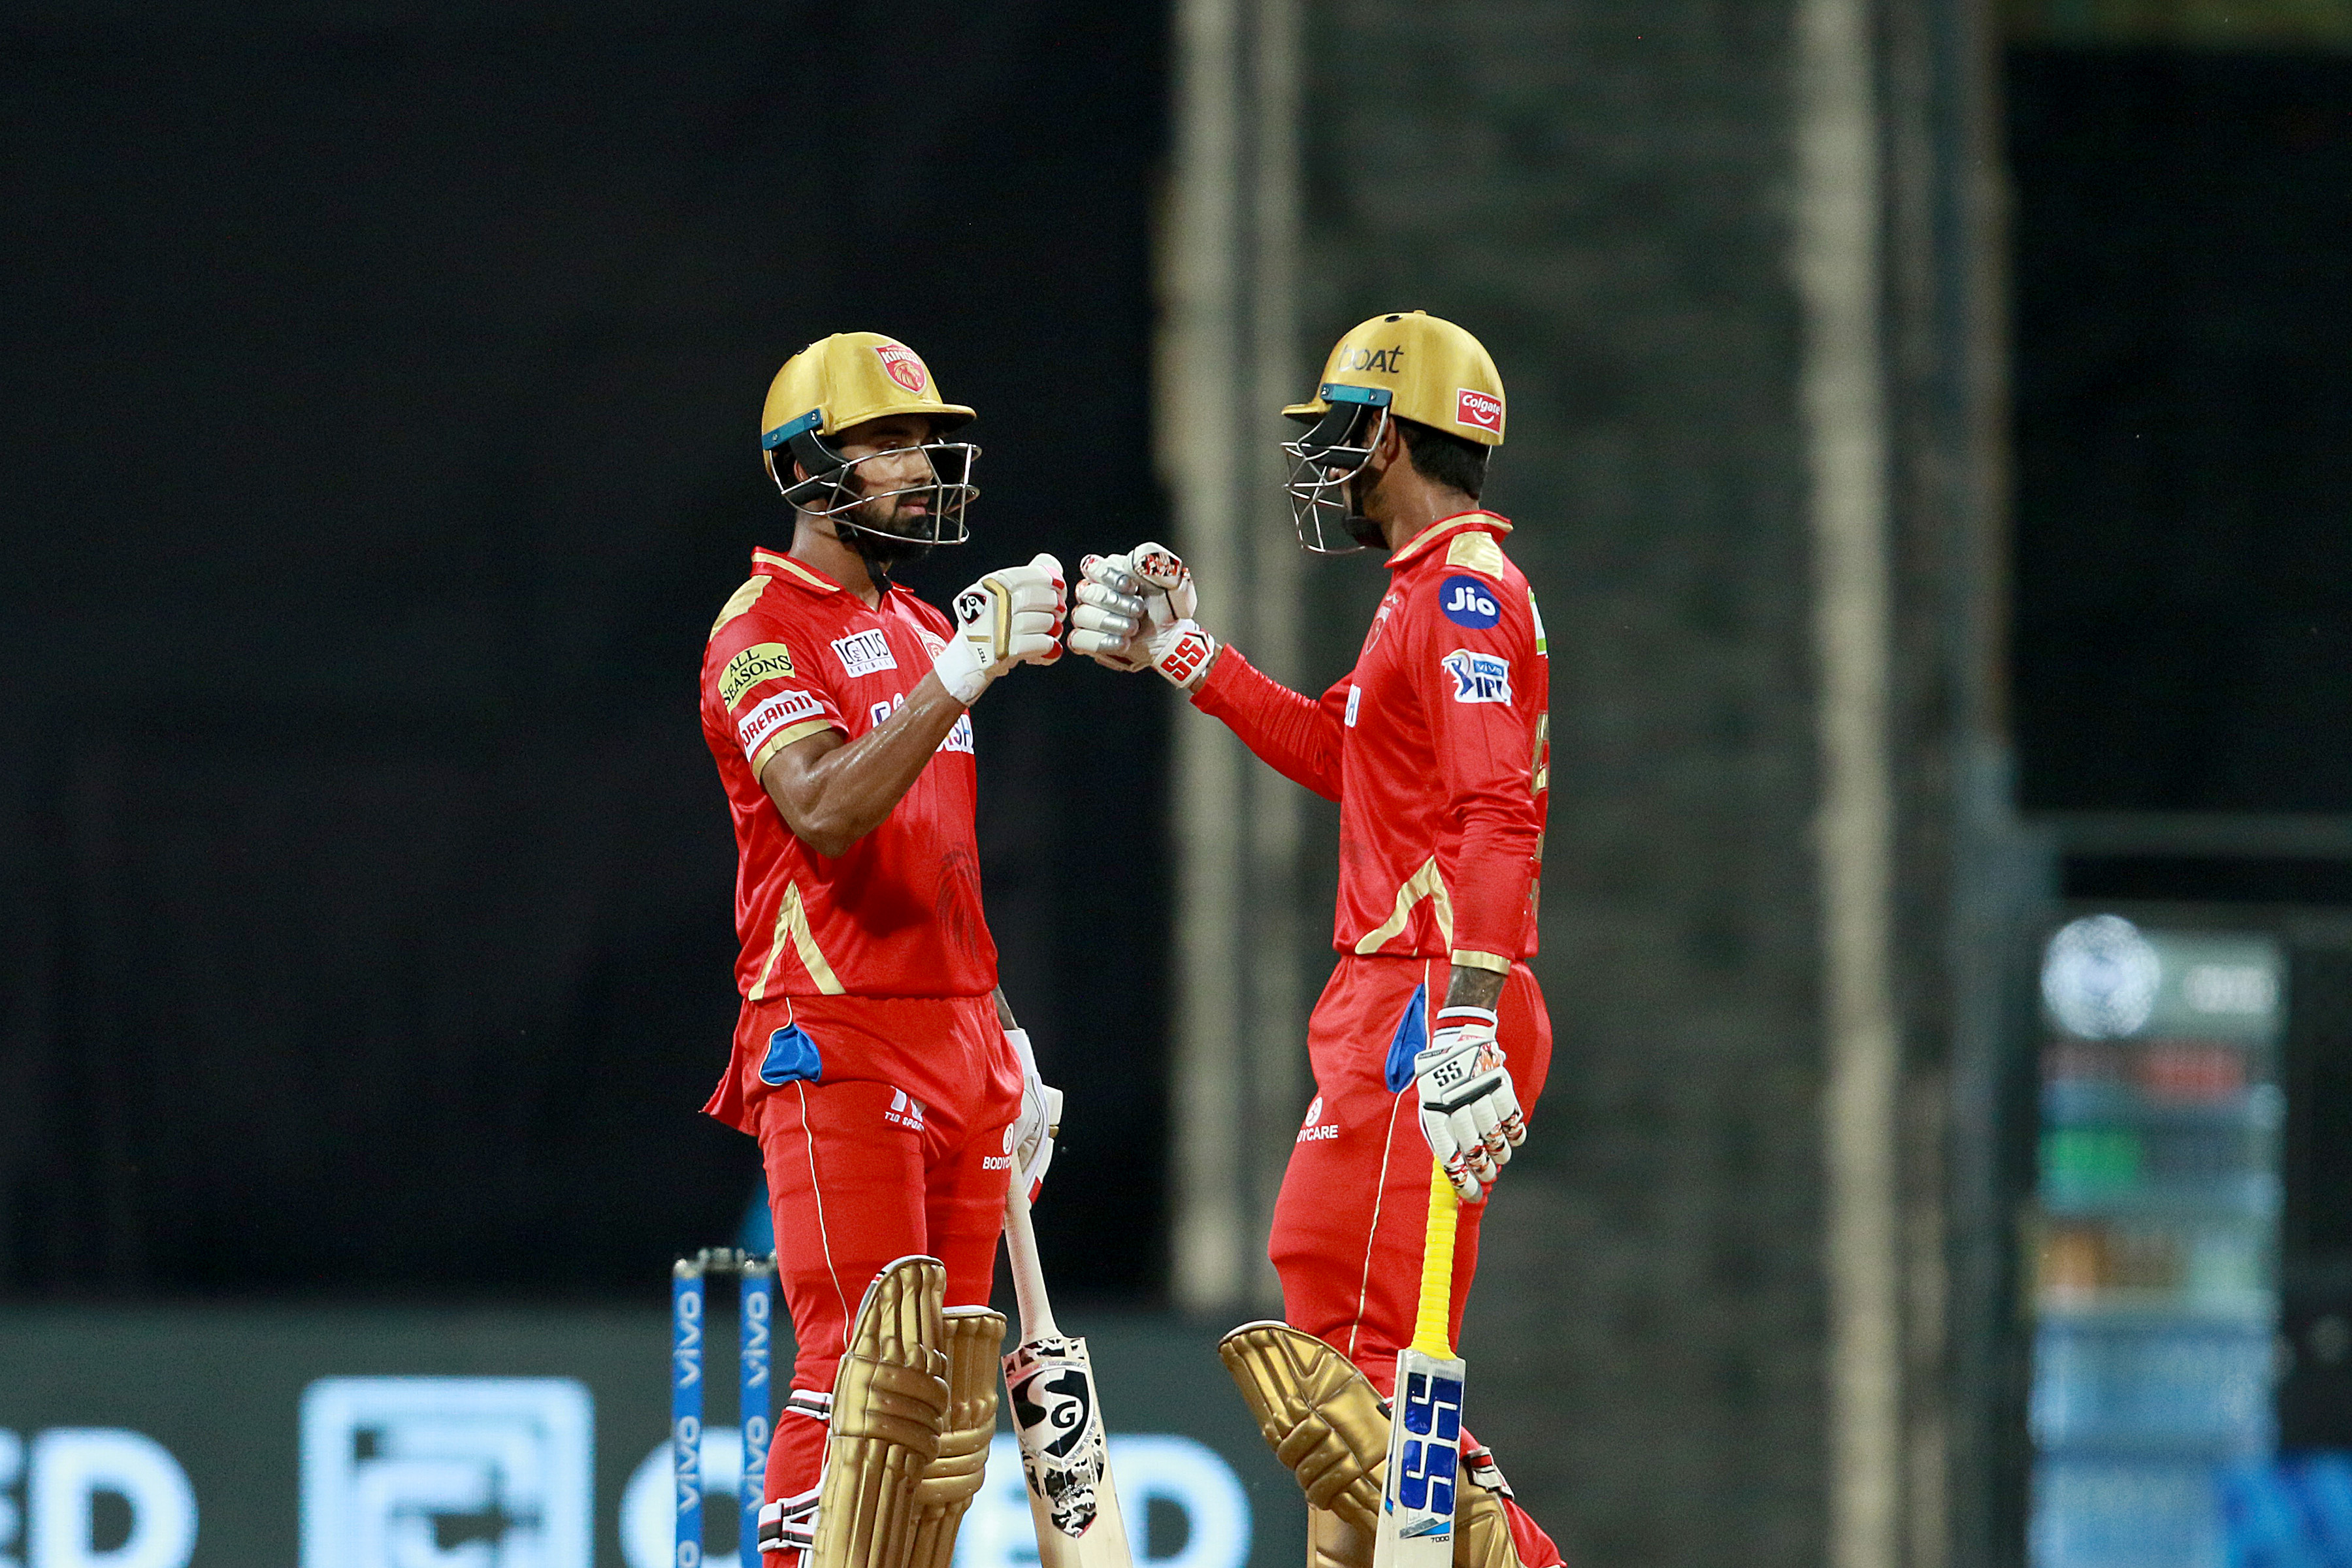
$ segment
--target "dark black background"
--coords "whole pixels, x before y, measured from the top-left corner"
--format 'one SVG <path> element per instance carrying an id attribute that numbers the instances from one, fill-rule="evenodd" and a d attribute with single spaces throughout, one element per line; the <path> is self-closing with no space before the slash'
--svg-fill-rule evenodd
<path id="1" fill-rule="evenodd" d="M 2352 811 L 2352 59 L 2309 54 L 2017 49 L 2006 69 L 2014 214 L 2015 709 L 2023 805 L 2083 809 Z"/>
<path id="2" fill-rule="evenodd" d="M 0 30 L 0 267 L 6 274 L 0 641 L 0 1289 L 11 1293 L 656 1293 L 675 1248 L 731 1238 L 757 1170 L 751 1142 L 698 1117 L 731 1028 L 731 838 L 694 708 L 700 643 L 756 542 L 788 543 L 789 517 L 758 465 L 757 413 L 770 375 L 801 343 L 836 329 L 897 333 L 924 354 L 949 396 L 982 409 L 977 542 L 907 574 L 935 601 L 992 565 L 1150 537 L 1162 514 L 1149 463 L 1149 214 L 1164 121 L 1160 12 L 1066 0 L 982 5 L 355 10 L 331 23 L 243 12 L 51 14 Z M 1009 994 L 1070 1101 L 1047 1261 L 1074 1289 L 1149 1295 L 1163 1271 L 1164 694 L 1086 666 L 1009 677 L 977 709 L 985 888 Z"/>

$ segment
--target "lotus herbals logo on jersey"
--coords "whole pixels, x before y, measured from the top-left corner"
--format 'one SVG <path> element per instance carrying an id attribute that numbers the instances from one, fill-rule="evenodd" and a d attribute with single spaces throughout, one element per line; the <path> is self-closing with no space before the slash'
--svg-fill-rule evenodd
<path id="1" fill-rule="evenodd" d="M 1503 431 L 1504 404 L 1500 398 L 1475 389 L 1457 389 L 1457 424 L 1499 435 Z"/>
<path id="2" fill-rule="evenodd" d="M 831 646 L 849 677 L 860 678 L 898 669 L 883 630 L 869 628 L 834 641 Z"/>
<path id="3" fill-rule="evenodd" d="M 778 641 L 752 645 L 732 657 L 723 668 L 719 688 L 723 706 L 730 710 L 750 689 L 768 679 L 794 675 L 794 667 L 787 646 Z"/>
<path id="4" fill-rule="evenodd" d="M 887 373 L 892 380 L 910 393 L 921 394 L 928 385 L 928 372 L 923 363 L 913 351 L 895 342 L 875 345 L 874 351 L 880 359 Z"/>
<path id="5" fill-rule="evenodd" d="M 1480 579 L 1466 575 L 1454 575 L 1444 580 L 1440 588 L 1441 608 L 1447 618 L 1455 624 L 1472 629 L 1492 628 L 1499 620 L 1499 605 L 1492 591 Z"/>
<path id="6" fill-rule="evenodd" d="M 1440 664 L 1454 683 L 1453 697 L 1456 702 L 1468 704 L 1486 703 L 1511 705 L 1509 662 L 1501 658 L 1460 648 L 1443 657 Z"/>

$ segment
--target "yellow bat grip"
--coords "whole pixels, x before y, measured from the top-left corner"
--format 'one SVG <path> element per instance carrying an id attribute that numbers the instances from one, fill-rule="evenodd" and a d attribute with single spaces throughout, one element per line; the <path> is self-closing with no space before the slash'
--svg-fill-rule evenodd
<path id="1" fill-rule="evenodd" d="M 1452 1281 L 1459 1199 L 1441 1163 L 1433 1160 L 1415 1332 L 1412 1346 L 1415 1352 L 1443 1360 L 1454 1359 L 1450 1335 Z"/>

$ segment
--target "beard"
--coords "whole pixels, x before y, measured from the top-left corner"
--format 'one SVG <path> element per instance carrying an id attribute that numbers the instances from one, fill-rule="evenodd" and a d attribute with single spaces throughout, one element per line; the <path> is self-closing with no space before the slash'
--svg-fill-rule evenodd
<path id="1" fill-rule="evenodd" d="M 835 533 L 861 557 L 872 571 L 886 576 L 896 567 L 926 556 L 935 546 L 933 541 L 910 536 L 937 528 L 936 520 L 932 513 L 910 514 L 895 500 L 864 501 L 835 521 Z"/>
<path id="2" fill-rule="evenodd" d="M 1364 514 L 1362 491 L 1367 482 L 1360 471 L 1347 481 L 1344 490 L 1348 502 L 1348 512 L 1342 523 L 1349 536 L 1366 549 L 1386 549 L 1387 541 L 1383 526 Z"/>

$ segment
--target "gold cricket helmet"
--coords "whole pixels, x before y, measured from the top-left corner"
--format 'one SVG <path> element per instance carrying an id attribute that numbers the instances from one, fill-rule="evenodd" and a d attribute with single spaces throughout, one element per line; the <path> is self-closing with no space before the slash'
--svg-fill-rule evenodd
<path id="1" fill-rule="evenodd" d="M 1284 408 L 1285 416 L 1318 426 L 1339 405 L 1385 407 L 1393 415 L 1493 448 L 1504 443 L 1505 392 L 1494 362 L 1477 339 L 1455 323 L 1416 310 L 1376 317 L 1359 324 L 1339 340 L 1328 358 L 1316 397 Z"/>
<path id="2" fill-rule="evenodd" d="M 971 478 L 981 448 L 970 443 L 939 441 L 937 437 L 972 420 L 974 409 L 941 400 L 929 368 L 916 353 L 897 340 L 876 332 L 843 332 L 818 340 L 790 358 L 774 377 L 766 395 L 761 422 L 763 461 L 781 491 L 797 509 L 833 517 L 866 502 L 926 492 L 930 501 L 929 528 L 919 536 L 883 530 L 860 521 L 853 525 L 863 531 L 908 544 L 960 543 L 968 537 L 963 510 L 978 491 Z M 923 483 L 866 496 L 854 483 L 857 463 L 846 458 L 828 439 L 871 420 L 898 415 L 919 416 L 930 421 L 930 437 L 919 448 L 930 461 L 931 478 Z M 793 478 L 795 461 L 808 477 Z"/>
<path id="3" fill-rule="evenodd" d="M 1285 416 L 1310 426 L 1297 440 L 1283 444 L 1294 463 L 1286 487 L 1301 544 L 1314 553 L 1344 553 L 1377 543 L 1380 530 L 1355 509 L 1354 481 L 1382 439 L 1390 417 L 1406 419 L 1493 449 L 1504 439 L 1505 399 L 1501 380 L 1490 356 L 1475 337 L 1452 322 L 1417 310 L 1374 317 L 1342 336 L 1327 361 L 1315 398 L 1284 408 Z"/>

